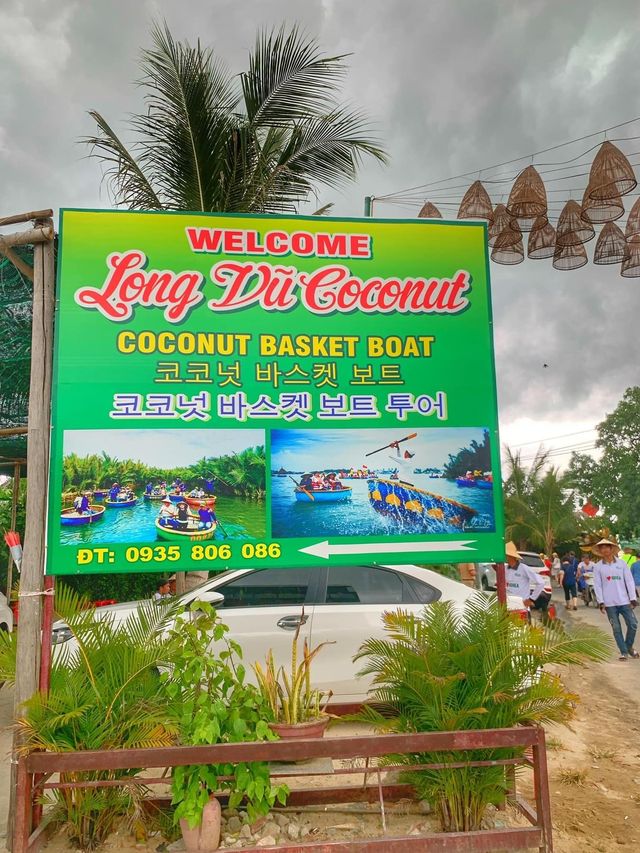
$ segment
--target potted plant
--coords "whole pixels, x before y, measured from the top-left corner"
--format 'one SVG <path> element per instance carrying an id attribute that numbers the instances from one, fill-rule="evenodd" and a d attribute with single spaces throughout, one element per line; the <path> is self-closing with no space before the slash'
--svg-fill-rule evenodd
<path id="1" fill-rule="evenodd" d="M 271 716 L 270 729 L 283 739 L 314 737 L 322 737 L 330 719 L 330 715 L 325 713 L 326 706 L 332 695 L 331 691 L 324 692 L 311 687 L 311 663 L 320 651 L 329 641 L 321 643 L 311 650 L 305 637 L 301 657 L 298 646 L 300 629 L 300 623 L 293 637 L 291 653 L 291 667 L 288 673 L 283 666 L 276 668 L 272 648 L 267 652 L 264 670 L 258 662 L 253 667 L 262 697 L 268 706 Z"/>
<path id="2" fill-rule="evenodd" d="M 227 636 L 228 630 L 210 603 L 195 601 L 178 617 L 168 635 L 168 657 L 171 667 L 162 677 L 168 702 L 168 715 L 175 718 L 180 742 L 185 745 L 198 745 L 276 739 L 265 720 L 270 710 L 256 686 L 246 683 L 241 648 Z M 285 803 L 288 792 L 286 785 L 272 786 L 266 762 L 243 762 L 236 765 L 192 765 L 174 768 L 172 776 L 172 804 L 176 806 L 173 819 L 179 821 L 187 850 L 213 850 L 218 847 L 220 835 L 220 805 L 215 795 L 220 790 L 229 790 L 229 807 L 235 808 L 244 800 L 250 822 L 268 812 L 275 802 Z"/>

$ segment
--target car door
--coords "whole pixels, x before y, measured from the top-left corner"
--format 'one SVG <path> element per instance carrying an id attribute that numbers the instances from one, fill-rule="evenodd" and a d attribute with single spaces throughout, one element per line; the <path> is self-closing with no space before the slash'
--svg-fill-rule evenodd
<path id="1" fill-rule="evenodd" d="M 353 662 L 353 658 L 364 641 L 370 637 L 383 638 L 382 613 L 399 607 L 417 613 L 421 612 L 425 604 L 439 597 L 439 592 L 428 585 L 417 581 L 387 567 L 375 566 L 334 566 L 324 569 L 324 584 L 321 580 L 314 614 L 311 635 L 312 647 L 322 642 L 331 642 L 315 658 L 312 665 L 312 683 L 321 689 L 333 691 L 332 702 L 345 703 L 363 701 L 370 682 L 355 676 L 364 662 Z"/>
<path id="2" fill-rule="evenodd" d="M 244 572 L 224 583 L 215 586 L 215 591 L 223 595 L 225 600 L 216 606 L 223 622 L 229 626 L 229 635 L 241 645 L 243 652 L 243 660 L 248 671 L 251 664 L 257 661 L 263 663 L 269 649 L 273 650 L 276 665 L 288 665 L 291 658 L 291 647 L 296 628 L 300 624 L 299 642 L 301 647 L 304 638 L 310 636 L 318 579 L 315 570 L 307 567 L 294 569 L 266 569 Z"/>

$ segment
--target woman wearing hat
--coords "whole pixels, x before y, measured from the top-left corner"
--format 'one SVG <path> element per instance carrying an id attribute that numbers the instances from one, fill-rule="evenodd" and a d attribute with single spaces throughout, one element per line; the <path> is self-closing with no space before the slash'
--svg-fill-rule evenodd
<path id="1" fill-rule="evenodd" d="M 634 650 L 634 643 L 637 630 L 637 620 L 634 610 L 637 605 L 636 590 L 631 572 L 626 562 L 617 556 L 619 546 L 615 541 L 608 539 L 601 539 L 592 549 L 601 559 L 594 566 L 593 576 L 595 593 L 601 612 L 606 613 L 612 628 L 614 638 L 620 653 L 619 661 L 626 661 L 628 657 L 639 658 L 640 654 Z M 621 615 L 626 625 L 626 635 L 623 639 L 620 619 Z"/>
<path id="2" fill-rule="evenodd" d="M 187 530 L 190 518 L 188 504 L 184 501 L 180 501 L 177 505 L 177 510 L 176 517 L 179 530 Z"/>
<path id="3" fill-rule="evenodd" d="M 176 508 L 167 496 L 162 502 L 158 517 L 161 525 L 169 527 L 175 526 L 175 520 L 177 512 Z"/>

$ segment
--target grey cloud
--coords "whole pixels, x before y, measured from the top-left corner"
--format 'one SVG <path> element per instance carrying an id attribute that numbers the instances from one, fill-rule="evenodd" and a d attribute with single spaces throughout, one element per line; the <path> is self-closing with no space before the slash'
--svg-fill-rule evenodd
<path id="1" fill-rule="evenodd" d="M 110 0 L 109 4 L 62 0 L 54 4 L 33 0 L 1 0 L 0 7 L 0 191 L 3 213 L 43 206 L 108 206 L 97 163 L 87 160 L 76 139 L 93 131 L 86 110 L 97 107 L 119 129 L 127 113 L 141 107 L 137 87 L 139 49 L 147 45 L 151 20 L 165 17 L 175 35 L 213 45 L 232 70 L 241 70 L 258 27 L 297 22 L 319 38 L 326 51 L 352 53 L 345 89 L 347 97 L 373 117 L 392 158 L 389 169 L 367 163 L 357 184 L 341 192 L 322 192 L 320 202 L 335 201 L 337 214 L 361 216 L 365 194 L 381 195 L 506 160 L 634 117 L 640 83 L 637 47 L 640 30 L 637 1 L 558 3 L 553 0 L 456 0 L 253 0 Z M 491 266 L 501 412 L 506 421 L 521 415 L 564 418 L 578 411 L 598 421 L 604 408 L 612 408 L 626 386 L 638 382 L 637 281 L 621 279 L 617 270 L 590 265 L 574 273 L 556 273 L 548 260 L 511 268 Z M 378 203 L 377 216 L 402 216 L 418 212 L 418 196 L 414 211 Z M 443 212 L 455 217 L 456 203 L 441 190 Z"/>

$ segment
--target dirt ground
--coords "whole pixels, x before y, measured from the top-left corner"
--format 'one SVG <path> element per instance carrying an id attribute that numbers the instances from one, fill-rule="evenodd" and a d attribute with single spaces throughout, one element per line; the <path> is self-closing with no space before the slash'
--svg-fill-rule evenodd
<path id="1" fill-rule="evenodd" d="M 554 850 L 558 853 L 585 853 L 640 849 L 640 661 L 619 662 L 613 654 L 611 661 L 564 673 L 564 682 L 580 697 L 572 727 L 548 727 L 548 756 L 554 831 Z M 366 812 L 359 806 L 335 811 L 330 808 L 299 815 L 299 824 L 307 827 L 308 837 L 300 840 L 346 840 L 382 834 L 380 816 L 375 807 Z M 416 804 L 404 803 L 397 807 L 389 806 L 387 834 L 421 833 L 435 830 L 433 817 L 421 813 Z M 124 833 L 111 838 L 106 849 L 130 853 L 156 850 L 161 839 L 157 837 L 142 845 Z M 4 783 L 1 794 L 7 794 L 9 762 L 8 758 L 10 701 L 0 701 L 3 727 L 0 731 L 0 749 L 3 756 Z M 582 607 L 579 611 L 562 617 L 597 625 L 608 631 L 607 620 L 595 611 Z M 48 842 L 47 853 L 61 853 L 70 849 L 60 836 Z M 527 798 L 532 799 L 530 774 L 524 771 L 517 785 Z M 6 796 L 0 796 L 0 833 L 6 825 Z M 493 816 L 506 823 L 521 823 L 508 811 Z M 343 733 L 353 733 L 352 727 L 345 728 Z"/>

